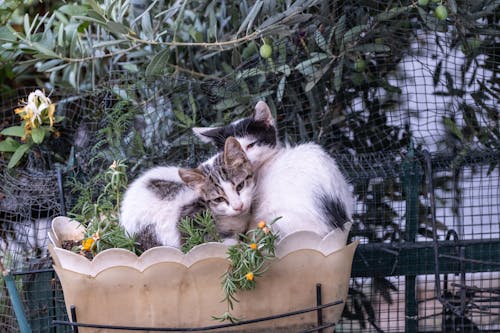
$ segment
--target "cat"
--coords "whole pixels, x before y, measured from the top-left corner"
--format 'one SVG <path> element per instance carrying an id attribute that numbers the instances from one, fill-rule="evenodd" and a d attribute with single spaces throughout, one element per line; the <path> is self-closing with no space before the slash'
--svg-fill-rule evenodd
<path id="1" fill-rule="evenodd" d="M 192 130 L 203 142 L 212 143 L 219 149 L 227 137 L 235 137 L 245 152 L 256 173 L 256 185 L 254 202 L 252 204 L 252 218 L 249 227 L 253 229 L 259 220 L 270 221 L 281 216 L 274 226 L 275 232 L 281 237 L 298 230 L 308 230 L 323 235 L 336 228 L 342 229 L 344 224 L 352 220 L 353 197 L 348 184 L 333 158 L 316 143 L 307 143 L 294 146 L 284 145 L 278 140 L 278 132 L 270 109 L 264 101 L 259 101 L 255 106 L 253 115 L 220 127 L 196 127 Z"/>
<path id="2" fill-rule="evenodd" d="M 182 244 L 182 237 L 177 225 L 183 217 L 192 216 L 208 208 L 214 217 L 216 229 L 222 239 L 229 243 L 247 229 L 254 189 L 255 185 L 252 167 L 237 139 L 230 137 L 225 140 L 223 151 L 217 154 L 193 169 L 170 166 L 161 166 L 155 167 L 145 172 L 130 184 L 124 194 L 121 206 L 120 223 L 130 235 L 136 235 L 136 239 L 143 251 L 155 246 L 169 246 L 180 248 Z"/>

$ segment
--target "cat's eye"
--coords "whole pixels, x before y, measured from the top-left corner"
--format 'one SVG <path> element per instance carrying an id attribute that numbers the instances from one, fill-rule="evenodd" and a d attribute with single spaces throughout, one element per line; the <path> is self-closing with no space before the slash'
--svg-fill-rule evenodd
<path id="1" fill-rule="evenodd" d="M 255 141 L 251 143 L 246 146 L 246 150 L 247 150 L 253 147 L 257 142 L 258 141 Z"/>
<path id="2" fill-rule="evenodd" d="M 213 202 L 218 204 L 219 203 L 225 202 L 226 200 L 225 198 L 221 196 L 211 200 Z"/>
<path id="3" fill-rule="evenodd" d="M 236 186 L 236 191 L 239 192 L 242 190 L 245 185 L 245 181 L 244 181 L 240 183 Z"/>

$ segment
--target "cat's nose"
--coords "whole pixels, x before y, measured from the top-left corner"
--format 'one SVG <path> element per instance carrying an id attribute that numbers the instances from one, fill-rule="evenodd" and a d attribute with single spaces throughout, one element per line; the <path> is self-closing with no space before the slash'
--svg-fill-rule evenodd
<path id="1" fill-rule="evenodd" d="M 241 201 L 241 203 L 234 205 L 231 207 L 236 211 L 242 211 L 244 206 L 244 205 Z"/>

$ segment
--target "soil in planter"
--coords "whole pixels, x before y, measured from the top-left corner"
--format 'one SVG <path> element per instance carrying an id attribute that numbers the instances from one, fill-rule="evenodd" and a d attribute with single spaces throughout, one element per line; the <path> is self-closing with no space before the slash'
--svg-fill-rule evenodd
<path id="1" fill-rule="evenodd" d="M 78 247 L 82 244 L 81 243 L 80 241 L 68 240 L 64 240 L 63 242 L 62 240 L 61 248 L 62 248 L 69 251 L 75 252 L 73 248 Z M 91 252 L 85 251 L 81 251 L 79 254 L 85 257 L 90 260 L 94 259 L 93 258 L 93 256 Z"/>

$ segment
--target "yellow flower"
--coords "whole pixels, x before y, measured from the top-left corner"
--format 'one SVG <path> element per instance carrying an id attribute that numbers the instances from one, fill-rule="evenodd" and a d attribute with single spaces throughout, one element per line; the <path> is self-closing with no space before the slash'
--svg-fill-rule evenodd
<path id="1" fill-rule="evenodd" d="M 95 241 L 93 238 L 88 238 L 82 241 L 82 250 L 89 251 L 90 251 Z"/>
<path id="2" fill-rule="evenodd" d="M 253 281 L 254 277 L 254 274 L 251 272 L 247 273 L 245 276 L 246 280 L 251 281 Z"/>
<path id="3" fill-rule="evenodd" d="M 112 164 L 109 168 L 113 170 L 116 170 L 117 166 L 117 162 L 115 159 Z"/>
<path id="4" fill-rule="evenodd" d="M 266 227 L 266 225 L 265 221 L 261 220 L 262 221 L 259 221 L 257 226 L 258 226 L 259 229 L 264 229 L 262 228 Z"/>
<path id="5" fill-rule="evenodd" d="M 255 243 L 251 243 L 250 245 L 249 243 L 249 248 L 252 250 L 256 250 L 257 248 L 257 244 Z"/>
<path id="6" fill-rule="evenodd" d="M 45 121 L 49 120 L 50 127 L 52 127 L 55 120 L 54 114 L 55 112 L 55 104 L 51 103 L 50 98 L 46 97 L 43 91 L 38 89 L 29 94 L 27 102 L 21 101 L 24 105 L 22 108 L 18 108 L 14 110 L 16 114 L 20 114 L 21 118 L 26 122 L 30 122 L 32 128 L 36 128 L 42 125 Z"/>
<path id="7" fill-rule="evenodd" d="M 54 112 L 55 114 L 55 104 L 50 104 L 48 108 L 48 116 L 50 127 L 54 127 L 53 126 L 55 119 Z"/>

